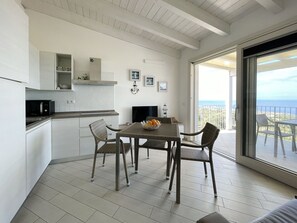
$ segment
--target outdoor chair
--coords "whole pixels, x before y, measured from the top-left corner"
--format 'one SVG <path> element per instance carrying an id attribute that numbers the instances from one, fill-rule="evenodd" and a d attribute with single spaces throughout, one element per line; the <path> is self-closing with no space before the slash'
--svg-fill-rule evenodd
<path id="1" fill-rule="evenodd" d="M 215 126 L 207 122 L 201 131 L 193 133 L 181 133 L 182 135 L 191 136 L 196 136 L 202 134 L 201 139 L 201 144 L 193 143 L 181 143 L 181 160 L 183 160 L 203 162 L 204 166 L 205 177 L 207 177 L 207 170 L 206 165 L 207 161 L 210 164 L 212 179 L 214 194 L 215 197 L 217 197 L 217 192 L 214 171 L 213 160 L 213 156 L 212 154 L 213 150 L 213 146 L 219 134 L 219 129 Z M 176 148 L 173 148 L 172 153 L 174 161 L 172 169 L 172 172 L 169 187 L 169 192 L 171 191 L 173 182 L 176 165 L 176 158 L 175 154 L 176 152 Z M 208 149 L 208 152 L 205 150 Z"/>
<path id="2" fill-rule="evenodd" d="M 147 157 L 149 160 L 149 149 L 162 150 L 168 151 L 167 152 L 167 158 L 166 175 L 166 179 L 169 179 L 171 162 L 172 158 L 172 148 L 171 143 L 170 141 L 160 140 L 156 140 L 150 139 L 141 145 L 139 145 L 139 148 L 147 148 Z M 154 119 L 158 120 L 162 125 L 162 123 L 167 124 L 171 124 L 173 123 L 172 118 L 166 117 L 147 117 L 146 120 L 150 120 Z M 167 143 L 167 147 L 165 148 L 166 143 Z"/>
<path id="3" fill-rule="evenodd" d="M 279 127 L 278 128 L 275 132 L 275 126 L 274 121 L 273 121 L 266 116 L 266 114 L 257 114 L 256 117 L 257 128 L 256 133 L 256 141 L 259 133 L 265 134 L 264 145 L 266 145 L 268 135 L 273 135 L 278 134 L 276 135 L 280 137 L 280 139 L 284 157 L 285 155 L 285 153 L 283 139 L 285 137 L 293 137 L 293 134 L 287 133 L 282 133 Z"/>
<path id="4" fill-rule="evenodd" d="M 116 140 L 115 138 L 111 139 L 108 139 L 108 137 L 107 128 L 111 129 L 113 128 L 108 127 L 103 119 L 101 119 L 94 122 L 89 125 L 91 131 L 94 137 L 95 143 L 95 148 L 93 164 L 91 179 L 92 182 L 94 180 L 94 176 L 96 163 L 97 154 L 103 154 L 103 162 L 102 166 L 104 166 L 105 162 L 105 155 L 108 154 L 115 154 L 116 152 Z M 129 185 L 130 184 L 128 176 L 126 160 L 126 154 L 131 148 L 131 143 L 123 143 L 121 139 L 120 142 L 120 153 L 122 154 L 126 178 L 127 185 Z M 99 143 L 103 143 L 103 145 L 99 147 Z"/>

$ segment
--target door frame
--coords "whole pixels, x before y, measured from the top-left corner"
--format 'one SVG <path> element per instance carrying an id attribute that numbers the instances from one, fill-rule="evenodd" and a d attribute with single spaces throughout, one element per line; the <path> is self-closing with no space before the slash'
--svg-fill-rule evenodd
<path id="1" fill-rule="evenodd" d="M 237 50 L 237 87 L 241 90 L 237 90 L 237 99 L 239 99 L 237 102 L 237 118 L 239 123 L 243 123 L 248 114 L 248 108 L 245 108 L 243 101 L 244 93 L 249 89 L 245 89 L 245 85 L 242 83 L 245 81 L 243 68 L 245 68 L 243 61 L 243 51 L 246 49 L 260 44 L 266 42 L 288 35 L 292 33 L 296 33 L 297 27 L 297 23 L 289 25 L 253 39 L 242 43 L 238 45 Z M 236 162 L 266 175 L 272 178 L 296 188 L 297 188 L 297 173 L 290 172 L 262 161 L 248 157 L 244 155 L 244 142 L 243 137 L 247 130 L 243 125 L 240 125 L 240 128 L 236 128 Z"/>

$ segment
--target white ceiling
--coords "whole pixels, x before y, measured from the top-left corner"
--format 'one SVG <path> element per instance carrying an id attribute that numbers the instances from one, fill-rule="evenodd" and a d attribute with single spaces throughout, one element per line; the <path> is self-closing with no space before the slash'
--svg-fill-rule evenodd
<path id="1" fill-rule="evenodd" d="M 206 37 L 212 33 L 222 36 L 230 35 L 230 26 L 233 22 L 251 12 L 259 7 L 263 7 L 272 13 L 277 13 L 283 9 L 283 0 L 22 0 L 22 3 L 25 8 L 37 11 L 105 34 L 151 49 L 159 51 L 172 56 L 179 56 L 182 49 L 186 48 L 199 49 L 200 40 Z"/>

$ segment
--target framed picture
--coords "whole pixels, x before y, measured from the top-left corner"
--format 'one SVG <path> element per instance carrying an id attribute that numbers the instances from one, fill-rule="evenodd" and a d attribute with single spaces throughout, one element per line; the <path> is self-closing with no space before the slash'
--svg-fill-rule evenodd
<path id="1" fill-rule="evenodd" d="M 141 77 L 141 75 L 140 70 L 134 69 L 130 69 L 129 72 L 129 77 L 130 81 L 140 81 Z"/>
<path id="2" fill-rule="evenodd" d="M 158 91 L 161 92 L 167 92 L 168 88 L 168 84 L 167 81 L 159 81 L 158 84 Z"/>
<path id="3" fill-rule="evenodd" d="M 144 82 L 144 86 L 148 87 L 152 87 L 155 86 L 155 77 L 153 76 L 145 76 Z"/>

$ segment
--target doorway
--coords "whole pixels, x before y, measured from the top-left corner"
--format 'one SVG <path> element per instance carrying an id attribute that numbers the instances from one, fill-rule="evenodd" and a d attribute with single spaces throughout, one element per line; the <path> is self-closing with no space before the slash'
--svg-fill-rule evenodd
<path id="1" fill-rule="evenodd" d="M 207 121 L 215 125 L 220 129 L 220 133 L 215 145 L 214 151 L 235 159 L 236 124 L 235 119 L 236 95 L 236 52 L 232 51 L 203 62 L 196 63 L 194 67 L 196 83 L 195 84 L 195 110 L 194 115 L 195 131 L 200 131 Z"/>

